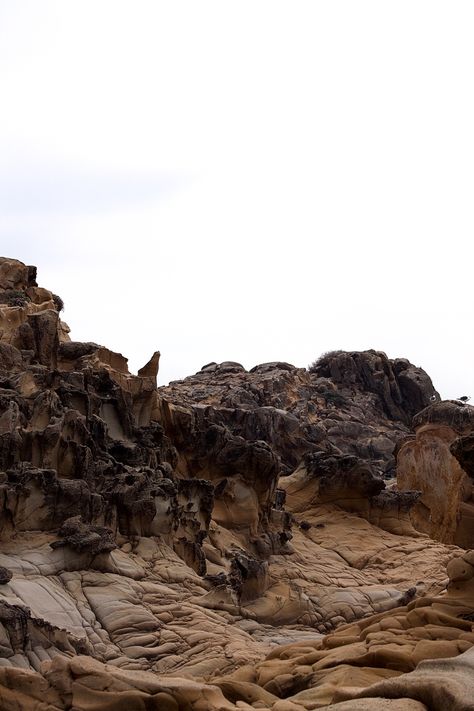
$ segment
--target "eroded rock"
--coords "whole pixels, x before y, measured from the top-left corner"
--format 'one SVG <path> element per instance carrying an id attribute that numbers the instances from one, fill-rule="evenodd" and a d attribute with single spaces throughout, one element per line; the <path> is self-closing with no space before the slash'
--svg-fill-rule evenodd
<path id="1" fill-rule="evenodd" d="M 474 430 L 474 408 L 457 401 L 443 401 L 425 408 L 414 418 L 415 436 L 402 443 L 397 454 L 397 482 L 399 489 L 418 489 L 422 494 L 412 511 L 411 516 L 416 528 L 438 540 L 468 548 L 474 546 L 474 498 L 473 482 L 470 474 L 470 444 L 472 437 L 469 433 Z"/>
<path id="2" fill-rule="evenodd" d="M 391 685 L 429 657 L 456 656 L 472 646 L 474 560 L 472 554 L 432 540 L 412 527 L 410 516 L 425 496 L 424 491 L 399 491 L 385 482 L 394 469 L 393 449 L 399 440 L 410 435 L 409 418 L 436 395 L 427 375 L 404 360 L 391 361 L 377 351 L 331 355 L 310 371 L 280 362 L 261 364 L 248 372 L 238 362 L 210 363 L 193 377 L 156 389 L 159 351 L 134 377 L 124 356 L 98 344 L 71 342 L 58 315 L 62 300 L 36 284 L 36 270 L 13 260 L 0 259 L 0 707 L 6 711 L 74 708 L 107 711 L 112 708 L 204 711 L 255 708 L 283 711 L 311 709 L 340 701 L 361 705 L 375 682 Z M 470 473 L 471 446 L 466 417 L 450 409 L 458 425 L 442 453 Z M 446 427 L 430 414 L 418 427 Z M 415 697 L 404 685 L 406 696 L 392 696 L 410 704 Z"/>

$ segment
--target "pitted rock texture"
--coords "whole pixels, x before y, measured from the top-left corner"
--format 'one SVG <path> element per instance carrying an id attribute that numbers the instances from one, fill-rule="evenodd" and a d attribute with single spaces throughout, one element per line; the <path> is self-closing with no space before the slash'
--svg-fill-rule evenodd
<path id="1" fill-rule="evenodd" d="M 136 376 L 129 373 L 126 358 L 98 344 L 73 342 L 59 316 L 60 298 L 36 285 L 36 270 L 14 260 L 0 258 L 0 709 L 7 711 L 106 711 L 262 709 L 286 711 L 317 708 L 343 700 L 358 708 L 373 682 L 399 680 L 429 655 L 454 657 L 471 647 L 473 610 L 471 554 L 433 540 L 412 528 L 410 512 L 420 498 L 417 491 L 398 492 L 383 479 L 393 468 L 392 447 L 409 433 L 408 416 L 434 394 L 428 376 L 405 361 L 390 361 L 379 352 L 340 355 L 324 375 L 280 363 L 263 364 L 247 372 L 238 363 L 208 364 L 200 374 L 157 390 L 158 350 Z M 406 685 L 403 698 L 392 686 L 384 699 L 419 705 Z M 461 456 L 470 457 L 467 442 Z"/>
<path id="2" fill-rule="evenodd" d="M 393 453 L 396 443 L 408 434 L 412 416 L 439 396 L 426 373 L 403 359 L 390 360 L 384 353 L 373 351 L 346 353 L 335 352 L 322 358 L 308 370 L 280 362 L 257 365 L 248 372 L 239 364 L 231 362 L 207 365 L 197 374 L 159 389 L 160 397 L 174 405 L 206 410 L 215 423 L 225 425 L 235 434 L 246 438 L 256 435 L 267 442 L 282 459 L 283 471 L 292 471 L 308 451 L 324 450 L 354 455 L 370 461 L 384 474 L 393 475 L 395 464 Z"/>

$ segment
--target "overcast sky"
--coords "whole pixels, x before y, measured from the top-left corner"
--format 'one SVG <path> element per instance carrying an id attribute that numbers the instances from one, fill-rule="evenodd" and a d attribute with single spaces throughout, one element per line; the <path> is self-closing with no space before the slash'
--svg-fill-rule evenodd
<path id="1" fill-rule="evenodd" d="M 97 341 L 128 356 L 131 370 L 136 372 L 158 348 L 161 352 L 160 383 L 192 374 L 209 361 L 236 360 L 249 368 L 262 361 L 283 360 L 305 367 L 325 350 L 376 348 L 426 368 L 443 397 L 474 395 L 472 303 L 471 288 L 474 177 L 474 3 L 468 1 L 373 0 L 215 0 L 0 0 L 0 253 L 38 266 L 39 282 L 63 297 L 72 339 Z"/>

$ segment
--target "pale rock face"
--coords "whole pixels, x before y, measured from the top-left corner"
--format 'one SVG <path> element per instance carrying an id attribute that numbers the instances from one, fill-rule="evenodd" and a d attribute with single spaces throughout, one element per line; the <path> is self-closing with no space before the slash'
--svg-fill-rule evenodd
<path id="1" fill-rule="evenodd" d="M 468 436 L 474 429 L 474 408 L 459 402 L 449 401 L 435 404 L 422 411 L 414 420 L 416 434 L 400 446 L 397 457 L 397 483 L 400 490 L 419 490 L 422 496 L 412 510 L 411 515 L 414 526 L 434 539 L 468 548 L 474 547 L 474 493 L 468 460 L 465 454 Z"/>
<path id="2" fill-rule="evenodd" d="M 427 375 L 404 360 L 391 361 L 376 351 L 328 356 L 311 372 L 281 362 L 258 365 L 249 373 L 235 361 L 206 365 L 199 374 L 157 390 L 158 350 L 136 376 L 129 373 L 126 358 L 98 344 L 69 341 L 58 316 L 58 298 L 36 284 L 36 270 L 12 259 L 0 259 L 0 708 L 4 711 L 117 711 L 210 711 L 240 709 L 299 711 L 324 707 L 402 710 L 467 708 L 474 600 L 474 554 L 432 539 L 414 529 L 409 515 L 418 505 L 418 491 L 398 492 L 382 478 L 393 470 L 392 447 L 409 433 L 408 419 L 434 392 Z M 470 472 L 472 444 L 464 430 L 451 459 Z M 443 466 L 450 466 L 448 434 L 443 441 Z M 443 707 L 429 701 L 442 685 Z M 466 687 L 449 683 L 449 669 Z M 445 497 L 451 480 L 438 484 Z"/>

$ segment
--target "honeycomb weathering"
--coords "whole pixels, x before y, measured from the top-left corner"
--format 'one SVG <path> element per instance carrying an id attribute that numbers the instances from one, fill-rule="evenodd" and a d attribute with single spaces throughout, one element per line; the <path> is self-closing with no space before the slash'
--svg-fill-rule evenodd
<path id="1" fill-rule="evenodd" d="M 412 710 L 472 709 L 474 658 L 474 559 L 471 546 L 472 407 L 458 403 L 441 403 L 427 374 L 404 359 L 390 360 L 382 351 L 336 352 L 308 370 L 279 362 L 262 364 L 248 371 L 236 362 L 211 363 L 191 377 L 157 388 L 158 350 L 136 376 L 129 373 L 126 358 L 98 344 L 73 342 L 60 316 L 61 300 L 36 282 L 36 270 L 12 259 L 0 259 L 0 707 L 6 711 L 112 710 L 147 711 L 258 709 L 285 711 L 323 708 Z"/>

